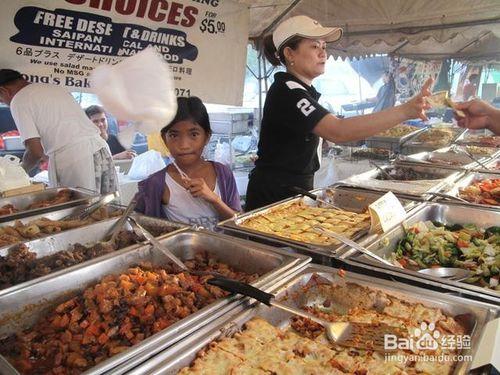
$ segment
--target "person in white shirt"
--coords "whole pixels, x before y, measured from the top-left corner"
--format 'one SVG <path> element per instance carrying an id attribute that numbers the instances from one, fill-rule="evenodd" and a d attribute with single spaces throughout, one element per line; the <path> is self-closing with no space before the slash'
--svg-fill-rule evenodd
<path id="1" fill-rule="evenodd" d="M 10 106 L 12 115 L 26 148 L 22 165 L 26 171 L 31 171 L 46 154 L 49 158 L 49 182 L 50 186 L 80 187 L 92 190 L 102 194 L 117 191 L 117 176 L 109 148 L 106 143 L 99 135 L 99 131 L 88 118 L 83 110 L 68 91 L 61 87 L 43 84 L 30 83 L 24 79 L 20 73 L 14 70 L 6 69 L 0 69 L 0 101 Z"/>

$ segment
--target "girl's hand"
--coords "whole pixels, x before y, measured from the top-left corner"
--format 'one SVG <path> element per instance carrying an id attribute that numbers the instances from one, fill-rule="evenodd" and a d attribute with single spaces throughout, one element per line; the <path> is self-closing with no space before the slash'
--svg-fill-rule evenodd
<path id="1" fill-rule="evenodd" d="M 426 102 L 426 97 L 431 95 L 430 88 L 433 82 L 433 78 L 428 78 L 422 87 L 420 93 L 402 105 L 406 116 L 409 119 L 419 118 L 425 121 L 428 119 L 424 111 L 432 107 Z"/>
<path id="2" fill-rule="evenodd" d="M 210 189 L 203 178 L 194 178 L 192 179 L 186 180 L 186 187 L 193 197 L 201 198 L 205 200 L 210 203 L 214 203 L 220 199 L 215 192 Z"/>

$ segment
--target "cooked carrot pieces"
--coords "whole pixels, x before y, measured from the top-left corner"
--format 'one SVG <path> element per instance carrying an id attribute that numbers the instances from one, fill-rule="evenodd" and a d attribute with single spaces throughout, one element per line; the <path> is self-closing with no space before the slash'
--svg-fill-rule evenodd
<path id="1" fill-rule="evenodd" d="M 62 303 L 41 319 L 31 328 L 0 340 L 0 351 L 22 374 L 78 374 L 106 359 L 125 350 L 226 295 L 224 291 L 205 283 L 211 276 L 201 277 L 186 273 L 170 273 L 165 269 L 146 264 L 127 269 L 122 275 L 109 275 L 102 278 L 100 282 L 86 289 L 74 297 Z M 194 260 L 186 262 L 189 268 L 202 271 L 216 271 L 227 277 L 246 282 L 252 282 L 257 276 L 234 271 L 228 266 L 210 259 L 206 254 L 202 253 Z"/>

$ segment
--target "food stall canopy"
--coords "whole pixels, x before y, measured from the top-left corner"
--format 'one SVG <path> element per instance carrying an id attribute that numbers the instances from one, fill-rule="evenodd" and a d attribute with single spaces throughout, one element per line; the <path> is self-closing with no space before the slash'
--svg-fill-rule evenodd
<path id="1" fill-rule="evenodd" d="M 341 41 L 328 46 L 329 55 L 344 58 L 349 57 L 360 58 L 378 54 L 389 54 L 416 59 L 433 60 L 445 58 L 452 58 L 471 61 L 500 61 L 500 0 L 412 0 L 260 0 L 237 0 L 250 7 L 250 40 L 260 41 L 262 36 L 273 31 L 279 22 L 294 15 L 307 15 L 317 20 L 325 26 L 341 26 L 344 30 L 344 36 Z"/>

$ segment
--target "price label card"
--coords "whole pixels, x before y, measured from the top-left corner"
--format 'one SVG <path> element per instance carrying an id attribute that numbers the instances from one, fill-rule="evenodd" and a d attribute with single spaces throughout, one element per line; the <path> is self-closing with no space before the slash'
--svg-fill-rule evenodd
<path id="1" fill-rule="evenodd" d="M 381 227 L 383 232 L 385 232 L 406 218 L 406 211 L 399 200 L 392 192 L 388 192 L 369 206 L 369 211 L 371 219 L 371 225 L 370 232 L 377 232 Z"/>
<path id="2" fill-rule="evenodd" d="M 500 348 L 500 317 L 487 323 L 483 330 L 483 334 L 479 343 L 478 348 L 472 362 L 471 370 L 490 364 L 494 366 L 496 369 L 500 369 Z"/>

